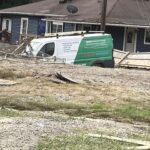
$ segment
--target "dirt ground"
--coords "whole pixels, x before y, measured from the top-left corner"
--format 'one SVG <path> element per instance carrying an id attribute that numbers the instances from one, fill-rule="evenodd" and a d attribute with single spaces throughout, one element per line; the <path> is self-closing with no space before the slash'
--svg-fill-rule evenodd
<path id="1" fill-rule="evenodd" d="M 150 131 L 149 120 L 147 121 L 134 120 L 131 122 L 125 121 L 118 122 L 113 117 L 111 118 L 98 117 L 97 119 L 85 117 L 85 116 L 72 117 L 66 114 L 62 109 L 51 111 L 46 110 L 44 111 L 25 109 L 21 110 L 14 107 L 14 103 L 34 102 L 34 104 L 38 103 L 42 104 L 46 102 L 50 105 L 47 101 L 47 97 L 51 97 L 52 101 L 56 101 L 58 103 L 68 103 L 73 105 L 88 106 L 101 103 L 110 106 L 113 108 L 119 107 L 128 103 L 137 104 L 137 107 L 145 107 L 150 106 L 150 71 L 148 70 L 125 69 L 121 68 L 109 69 L 104 68 L 73 65 L 57 64 L 52 64 L 46 61 L 42 60 L 18 59 L 6 59 L 0 58 L 0 72 L 6 72 L 1 78 L 14 81 L 18 84 L 10 86 L 0 86 L 0 101 L 13 102 L 13 105 L 1 105 L 1 110 L 5 109 L 14 114 L 20 114 L 15 116 L 4 115 L 0 115 L 0 149 L 9 150 L 29 150 L 37 149 L 38 141 L 43 137 L 51 137 L 63 134 L 69 135 L 74 134 L 96 133 L 121 137 L 141 137 L 150 139 Z M 80 84 L 72 84 L 56 79 L 55 74 L 58 72 L 66 76 L 79 83 Z M 23 106 L 27 108 L 26 103 Z"/>

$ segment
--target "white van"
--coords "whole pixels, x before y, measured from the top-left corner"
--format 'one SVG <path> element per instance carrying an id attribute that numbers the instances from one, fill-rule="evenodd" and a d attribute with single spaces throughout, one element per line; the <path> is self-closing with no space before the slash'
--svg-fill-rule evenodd
<path id="1" fill-rule="evenodd" d="M 27 46 L 26 51 L 26 52 L 31 51 L 33 56 L 39 56 L 50 57 L 50 56 L 62 59 L 65 59 L 65 63 L 74 64 L 82 64 L 92 66 L 94 65 L 104 67 L 113 67 L 114 65 L 113 52 L 113 42 L 112 38 L 110 34 L 96 33 L 92 34 L 86 34 L 67 36 L 60 36 L 44 38 L 34 39 L 31 41 L 30 46 Z"/>

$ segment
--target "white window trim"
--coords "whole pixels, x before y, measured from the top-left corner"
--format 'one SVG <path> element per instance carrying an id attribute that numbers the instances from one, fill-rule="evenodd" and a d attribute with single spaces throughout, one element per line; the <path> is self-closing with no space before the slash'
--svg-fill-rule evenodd
<path id="1" fill-rule="evenodd" d="M 25 19 L 27 21 L 26 34 L 27 36 L 28 30 L 28 18 L 21 18 L 21 25 L 20 30 L 20 34 L 22 34 L 23 22 Z"/>
<path id="2" fill-rule="evenodd" d="M 2 23 L 2 30 L 6 29 L 6 22 L 8 19 L 9 23 L 8 32 L 11 33 L 12 24 L 12 20 L 9 18 L 3 18 Z"/>
<path id="3" fill-rule="evenodd" d="M 58 29 L 58 25 L 62 25 L 62 31 L 60 32 L 63 32 L 64 25 L 63 22 L 59 22 L 55 21 L 54 20 L 53 25 L 57 25 L 57 29 Z"/>
<path id="4" fill-rule="evenodd" d="M 123 47 L 123 51 L 125 51 L 126 45 L 126 37 L 127 27 L 125 27 L 124 30 L 124 36 Z"/>
<path id="5" fill-rule="evenodd" d="M 46 28 L 45 33 L 49 33 L 48 30 L 48 23 L 50 23 L 50 34 L 51 32 L 51 27 L 52 29 L 51 25 L 52 27 L 51 23 L 53 22 L 49 21 L 46 21 Z"/>
<path id="6" fill-rule="evenodd" d="M 124 30 L 124 34 L 123 47 L 123 51 L 126 51 L 126 41 L 127 43 L 126 39 L 127 31 L 127 27 L 125 27 Z M 134 52 L 138 51 L 136 50 L 137 46 L 137 31 L 135 34 L 134 48 Z"/>
<path id="7" fill-rule="evenodd" d="M 144 44 L 150 45 L 150 42 L 146 42 L 146 33 L 147 29 L 145 29 L 144 34 Z M 150 29 L 149 28 L 149 30 L 150 30 Z"/>

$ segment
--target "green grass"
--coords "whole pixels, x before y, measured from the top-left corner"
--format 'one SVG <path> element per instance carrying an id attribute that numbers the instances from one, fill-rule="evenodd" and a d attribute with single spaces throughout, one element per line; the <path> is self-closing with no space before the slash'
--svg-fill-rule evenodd
<path id="1" fill-rule="evenodd" d="M 60 136 L 53 139 L 50 139 L 46 138 L 41 140 L 38 145 L 38 150 L 125 150 L 127 146 L 128 147 L 131 146 L 135 146 L 128 143 L 119 142 L 114 140 L 109 140 L 102 138 L 95 138 L 82 136 L 78 135 L 80 136 Z"/>
<path id="2" fill-rule="evenodd" d="M 83 116 L 91 118 L 112 118 L 118 121 L 128 122 L 137 121 L 145 122 L 150 123 L 150 106 L 144 106 L 140 107 L 136 105 L 132 104 L 131 105 L 129 104 L 121 105 L 116 107 L 112 107 L 109 105 L 104 105 L 103 103 L 101 104 L 94 104 L 93 106 L 82 109 L 78 109 L 74 110 L 74 112 L 69 110 L 65 110 L 66 114 L 73 116 Z M 99 105 L 101 106 L 98 106 Z"/>
<path id="3" fill-rule="evenodd" d="M 135 121 L 141 121 L 150 122 L 150 106 L 144 106 L 146 107 L 141 106 L 141 107 L 139 106 L 127 104 L 128 105 L 122 106 L 121 107 L 116 109 L 116 114 L 121 117 L 124 118 L 131 119 Z"/>
<path id="4" fill-rule="evenodd" d="M 5 109 L 1 109 L 0 112 L 0 117 L 16 117 L 21 116 L 20 113 L 12 110 Z"/>
<path id="5" fill-rule="evenodd" d="M 0 107 L 16 109 L 16 110 L 27 111 L 51 111 L 59 113 L 63 113 L 73 117 L 79 117 L 100 118 L 113 118 L 114 120 L 126 122 L 138 121 L 150 123 L 150 106 L 140 106 L 136 104 L 131 104 L 129 103 L 121 105 L 114 107 L 109 104 L 106 104 L 101 102 L 93 104 L 77 104 L 70 102 L 63 102 L 57 101 L 52 97 L 43 97 L 39 100 L 37 100 L 36 96 L 31 97 L 33 96 L 28 97 L 28 93 L 24 95 L 14 96 L 7 97 L 9 96 L 0 96 Z"/>
<path id="6" fill-rule="evenodd" d="M 0 97 L 0 107 L 16 109 L 17 110 L 21 110 L 38 111 L 48 111 L 65 110 L 76 110 L 85 108 L 82 106 L 67 102 L 59 102 L 54 100 L 53 98 L 49 97 L 42 98 L 42 99 L 38 101 L 34 100 L 36 99 L 36 97 L 32 97 L 29 99 L 30 98 L 26 95 L 21 95 L 17 96 L 5 97 Z"/>

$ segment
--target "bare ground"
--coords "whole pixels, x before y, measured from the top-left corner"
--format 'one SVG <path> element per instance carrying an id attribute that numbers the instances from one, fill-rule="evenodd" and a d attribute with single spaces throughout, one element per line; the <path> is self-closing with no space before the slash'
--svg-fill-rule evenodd
<path id="1" fill-rule="evenodd" d="M 5 110 L 16 115 L 12 116 L 8 114 L 1 115 L 0 122 L 0 149 L 14 150 L 37 149 L 38 140 L 42 137 L 51 137 L 63 134 L 73 134 L 96 133 L 124 137 L 141 137 L 150 139 L 149 116 L 144 119 L 139 115 L 140 119 L 130 118 L 124 119 L 121 115 L 122 119 L 111 116 L 105 117 L 100 115 L 95 117 L 93 113 L 84 115 L 78 115 L 79 117 L 70 116 L 70 113 L 65 113 L 63 106 L 59 106 L 61 108 L 52 108 L 49 106 L 57 107 L 60 105 L 68 104 L 65 108 L 71 107 L 71 109 L 75 107 L 89 107 L 91 106 L 100 107 L 101 104 L 106 105 L 108 109 L 119 108 L 125 105 L 132 104 L 142 110 L 147 107 L 149 113 L 150 99 L 150 70 L 133 70 L 117 68 L 115 69 L 107 69 L 95 67 L 76 66 L 72 65 L 54 64 L 38 60 L 6 59 L 0 59 L 0 70 L 2 73 L 1 78 L 12 80 L 18 83 L 18 84 L 11 86 L 0 86 L 0 97 L 1 111 Z M 79 82 L 80 84 L 56 83 L 55 72 L 60 72 Z M 35 106 L 30 107 L 31 104 Z M 41 104 L 42 105 L 42 112 L 41 109 Z M 34 108 L 34 111 L 30 109 Z M 97 119 L 91 119 L 96 117 Z M 122 122 L 114 121 L 118 120 Z"/>

